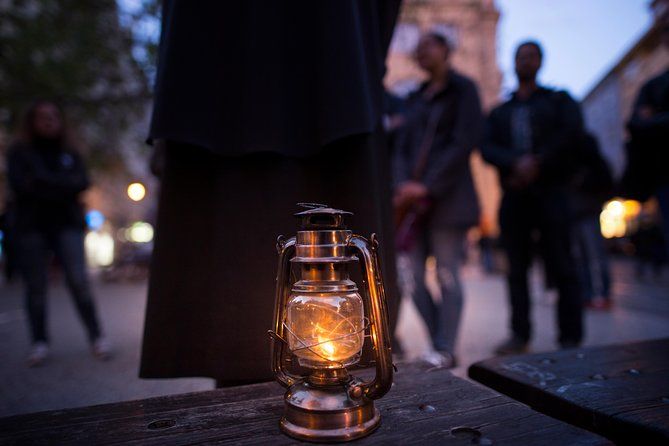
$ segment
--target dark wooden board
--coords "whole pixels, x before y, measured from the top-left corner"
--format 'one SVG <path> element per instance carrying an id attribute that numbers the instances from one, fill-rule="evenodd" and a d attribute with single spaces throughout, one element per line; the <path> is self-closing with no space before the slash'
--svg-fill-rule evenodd
<path id="1" fill-rule="evenodd" d="M 170 445 L 203 444 L 278 445 L 298 443 L 279 432 L 278 422 L 283 410 L 283 389 L 275 382 L 181 395 L 72 409 L 15 416 L 0 419 L 0 443 L 5 444 L 65 444 L 104 445 L 109 444 Z M 479 385 L 456 377 L 442 369 L 426 369 L 414 364 L 400 365 L 392 391 L 376 403 L 382 415 L 382 425 L 370 436 L 354 442 L 361 445 L 402 444 L 562 444 L 591 445 L 610 444 L 606 439 L 538 413 L 519 403 Z"/>
<path id="2" fill-rule="evenodd" d="M 566 350 L 542 354 L 532 354 L 495 358 L 479 362 L 469 368 L 469 376 L 479 382 L 524 403 L 545 414 L 603 435 L 619 443 L 649 444 L 656 443 L 669 444 L 669 339 L 658 340 L 589 348 Z"/>

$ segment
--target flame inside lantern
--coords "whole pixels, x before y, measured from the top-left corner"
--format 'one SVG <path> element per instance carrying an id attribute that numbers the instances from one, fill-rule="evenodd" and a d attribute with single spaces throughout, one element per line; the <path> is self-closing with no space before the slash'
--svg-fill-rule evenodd
<path id="1" fill-rule="evenodd" d="M 361 299 L 357 293 L 350 293 L 346 295 L 294 296 L 288 304 L 286 322 L 289 334 L 288 339 L 290 349 L 298 358 L 301 365 L 308 367 L 341 367 L 355 362 L 362 348 L 364 337 L 364 316 Z"/>

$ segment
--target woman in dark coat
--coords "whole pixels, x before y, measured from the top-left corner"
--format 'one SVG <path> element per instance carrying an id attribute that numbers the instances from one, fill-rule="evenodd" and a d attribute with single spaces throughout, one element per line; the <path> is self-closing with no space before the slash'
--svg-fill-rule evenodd
<path id="1" fill-rule="evenodd" d="M 398 222 L 398 239 L 402 240 L 404 233 L 413 232 L 415 243 L 405 245 L 411 264 L 411 287 L 414 301 L 430 333 L 435 352 L 430 352 L 424 357 L 427 361 L 441 366 L 452 367 L 456 365 L 455 348 L 464 300 L 460 277 L 460 266 L 464 257 L 464 247 L 467 230 L 479 222 L 479 207 L 469 162 L 471 152 L 477 145 L 482 126 L 481 108 L 476 86 L 470 79 L 454 71 L 450 65 L 451 46 L 444 36 L 431 32 L 422 36 L 416 50 L 417 62 L 430 78 L 407 100 L 407 120 L 398 137 L 393 160 L 396 186 L 394 200 L 400 216 L 403 211 L 408 216 Z M 441 294 L 441 302 L 435 304 L 425 284 L 425 263 L 430 254 L 436 258 L 437 278 Z M 422 224 L 408 226 L 411 211 Z"/>
<path id="2" fill-rule="evenodd" d="M 349 226 L 362 235 L 378 232 L 384 251 L 383 265 L 393 321 L 397 306 L 392 248 L 389 168 L 380 127 L 385 53 L 397 13 L 398 2 L 370 1 L 310 2 L 210 2 L 194 7 L 184 0 L 166 0 L 163 9 L 163 31 L 156 84 L 156 98 L 150 136 L 164 156 L 155 247 L 151 272 L 140 376 L 147 378 L 202 376 L 215 378 L 221 386 L 272 379 L 267 331 L 271 327 L 277 256 L 274 248 L 277 235 L 296 233 L 295 202 L 319 202 L 356 213 Z"/>
<path id="3" fill-rule="evenodd" d="M 41 365 L 47 358 L 49 351 L 49 337 L 46 314 L 48 260 L 51 252 L 55 254 L 61 265 L 77 310 L 86 330 L 93 354 L 100 359 L 107 359 L 111 353 L 108 341 L 103 337 L 87 275 L 84 254 L 84 221 L 80 195 L 90 185 L 83 161 L 67 140 L 62 110 L 54 103 L 47 101 L 38 101 L 29 108 L 24 119 L 22 135 L 9 149 L 8 160 L 8 174 L 15 216 L 12 229 L 16 238 L 19 263 L 26 291 L 26 307 L 33 345 L 27 361 L 29 366 Z"/>

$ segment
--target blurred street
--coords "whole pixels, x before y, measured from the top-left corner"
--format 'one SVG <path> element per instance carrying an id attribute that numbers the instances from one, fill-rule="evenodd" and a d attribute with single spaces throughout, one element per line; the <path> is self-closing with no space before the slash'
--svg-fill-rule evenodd
<path id="1" fill-rule="evenodd" d="M 146 286 L 144 282 L 110 284 L 96 281 L 94 287 L 101 317 L 107 334 L 114 346 L 114 358 L 107 362 L 96 361 L 90 354 L 83 330 L 61 281 L 49 291 L 49 323 L 51 335 L 51 357 L 44 366 L 32 369 L 26 367 L 25 360 L 29 345 L 20 284 L 0 286 L 0 416 L 96 404 L 211 389 L 214 381 L 207 379 L 140 380 L 137 376 L 145 306 Z M 614 308 L 610 311 L 587 311 L 585 345 L 597 345 L 669 336 L 669 274 L 658 277 L 648 275 L 642 281 L 635 278 L 633 264 L 626 260 L 615 260 L 612 265 Z M 467 365 L 490 356 L 495 345 L 507 336 L 507 307 L 505 283 L 501 275 L 483 275 L 477 266 L 469 265 L 463 271 L 466 303 L 457 352 L 460 365 L 454 373 L 465 377 Z M 547 351 L 555 348 L 554 308 L 551 297 L 541 291 L 541 279 L 535 270 L 532 286 L 534 298 L 533 319 L 536 329 L 531 351 Z M 427 346 L 425 332 L 413 304 L 405 299 L 398 328 L 398 334 L 404 346 L 407 359 L 417 358 Z"/>

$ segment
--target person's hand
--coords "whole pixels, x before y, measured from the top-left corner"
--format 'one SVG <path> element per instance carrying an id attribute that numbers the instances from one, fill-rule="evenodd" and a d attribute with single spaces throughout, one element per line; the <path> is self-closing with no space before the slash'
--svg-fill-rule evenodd
<path id="1" fill-rule="evenodd" d="M 403 183 L 406 196 L 408 196 L 414 201 L 424 198 L 428 196 L 429 192 L 427 188 L 423 183 L 416 181 L 410 181 Z"/>
<path id="2" fill-rule="evenodd" d="M 428 196 L 429 192 L 427 188 L 423 183 L 416 181 L 406 181 L 401 183 L 398 189 L 400 195 L 406 197 L 406 199 L 412 202 L 423 198 Z"/>
<path id="3" fill-rule="evenodd" d="M 401 114 L 395 114 L 393 115 L 388 115 L 386 120 L 384 120 L 384 126 L 386 131 L 391 132 L 400 128 L 405 124 L 405 117 Z"/>
<path id="4" fill-rule="evenodd" d="M 525 188 L 536 181 L 540 172 L 540 167 L 538 158 L 532 154 L 527 154 L 521 156 L 514 164 L 510 181 L 512 187 L 519 189 Z"/>
<path id="5" fill-rule="evenodd" d="M 418 200 L 428 196 L 429 192 L 427 188 L 423 183 L 416 181 L 405 181 L 398 186 L 393 197 L 393 203 L 396 208 L 402 207 L 410 204 Z"/>
<path id="6" fill-rule="evenodd" d="M 637 113 L 638 117 L 645 120 L 648 119 L 652 118 L 654 114 L 654 111 L 652 107 L 645 105 L 647 106 L 640 106 L 637 111 Z"/>

